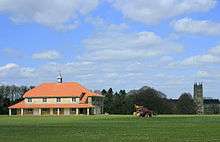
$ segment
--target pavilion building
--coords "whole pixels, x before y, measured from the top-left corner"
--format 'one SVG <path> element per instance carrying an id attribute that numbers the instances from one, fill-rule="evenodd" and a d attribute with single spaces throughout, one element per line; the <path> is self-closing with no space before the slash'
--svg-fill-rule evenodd
<path id="1" fill-rule="evenodd" d="M 103 101 L 104 97 L 100 94 L 95 93 L 91 91 L 90 91 L 78 83 L 74 82 L 67 82 L 63 83 L 62 81 L 62 77 L 60 74 L 57 78 L 58 82 L 56 83 L 44 83 L 26 92 L 23 96 L 24 99 L 20 102 L 8 107 L 9 109 L 9 115 L 12 115 L 12 110 L 16 110 L 16 114 L 19 115 L 75 115 L 84 114 L 88 115 L 93 114 L 102 114 L 103 112 Z"/>

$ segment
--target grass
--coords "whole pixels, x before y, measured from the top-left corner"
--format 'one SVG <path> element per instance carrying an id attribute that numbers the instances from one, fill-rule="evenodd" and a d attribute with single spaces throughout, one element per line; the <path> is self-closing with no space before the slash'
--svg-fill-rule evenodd
<path id="1" fill-rule="evenodd" d="M 220 116 L 182 116 L 174 115 L 176 116 L 167 115 L 159 116 L 152 118 L 137 118 L 133 116 L 118 116 L 115 115 L 111 116 L 65 116 L 55 117 L 48 116 L 36 117 L 26 116 L 22 117 L 16 116 L 11 117 L 5 116 L 0 116 L 0 141 L 5 142 L 72 142 L 76 141 L 85 142 L 146 142 L 220 142 Z"/>

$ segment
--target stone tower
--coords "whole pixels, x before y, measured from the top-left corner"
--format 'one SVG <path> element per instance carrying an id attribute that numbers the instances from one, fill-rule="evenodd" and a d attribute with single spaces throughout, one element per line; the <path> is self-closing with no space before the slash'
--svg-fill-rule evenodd
<path id="1" fill-rule="evenodd" d="M 197 114 L 203 114 L 204 112 L 203 97 L 203 87 L 202 83 L 195 83 L 194 86 L 194 100 L 196 104 L 197 107 L 196 112 L 197 110 Z"/>

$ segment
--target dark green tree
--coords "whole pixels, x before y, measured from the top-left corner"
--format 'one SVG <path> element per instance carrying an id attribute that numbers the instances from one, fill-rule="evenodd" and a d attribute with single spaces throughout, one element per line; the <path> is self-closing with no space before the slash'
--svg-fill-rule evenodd
<path id="1" fill-rule="evenodd" d="M 126 99 L 126 94 L 125 90 L 120 90 L 119 93 L 117 91 L 114 95 L 113 100 L 113 113 L 116 114 L 126 114 L 126 109 L 127 109 L 125 105 L 126 103 L 126 101 L 125 97 Z"/>
<path id="2" fill-rule="evenodd" d="M 132 91 L 129 93 L 133 102 L 133 105 L 140 105 L 152 110 L 156 113 L 161 114 L 169 114 L 174 113 L 173 107 L 174 108 L 173 104 L 163 95 L 160 94 L 162 93 L 152 88 L 148 87 L 146 87 L 140 88 L 142 89 Z"/>
<path id="3" fill-rule="evenodd" d="M 22 87 L 13 85 L 10 86 L 8 84 L 7 86 L 3 85 L 1 86 L 0 87 L 0 114 L 8 114 L 8 106 L 9 106 L 18 102 L 22 100 L 23 99 L 22 97 L 24 94 L 26 92 L 31 88 L 26 86 L 20 86 Z"/>
<path id="4" fill-rule="evenodd" d="M 179 98 L 177 102 L 177 112 L 180 114 L 195 114 L 196 112 L 196 104 L 195 104 L 193 99 L 190 93 L 183 93 Z"/>
<path id="5" fill-rule="evenodd" d="M 102 95 L 104 95 L 105 96 L 104 101 L 104 110 L 103 108 L 104 112 L 104 113 L 108 113 L 112 114 L 113 112 L 113 91 L 111 87 L 106 93 L 106 90 L 102 90 Z"/>

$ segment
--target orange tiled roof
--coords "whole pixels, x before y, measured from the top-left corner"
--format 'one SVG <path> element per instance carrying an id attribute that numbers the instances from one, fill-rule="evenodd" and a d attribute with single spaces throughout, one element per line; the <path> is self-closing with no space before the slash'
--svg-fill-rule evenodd
<path id="1" fill-rule="evenodd" d="M 86 96 L 103 96 L 98 94 L 97 94 L 90 91 L 78 83 L 74 82 L 67 82 L 65 83 L 44 83 L 30 90 L 24 94 L 23 98 L 32 97 L 81 97 L 79 96 L 83 93 L 85 93 Z"/>
<path id="2" fill-rule="evenodd" d="M 60 103 L 54 104 L 31 104 L 25 103 L 24 99 L 23 101 L 20 102 L 16 104 L 9 107 L 7 107 L 11 109 L 24 108 L 22 109 L 29 108 L 93 108 L 94 106 L 90 104 L 58 104 Z"/>

